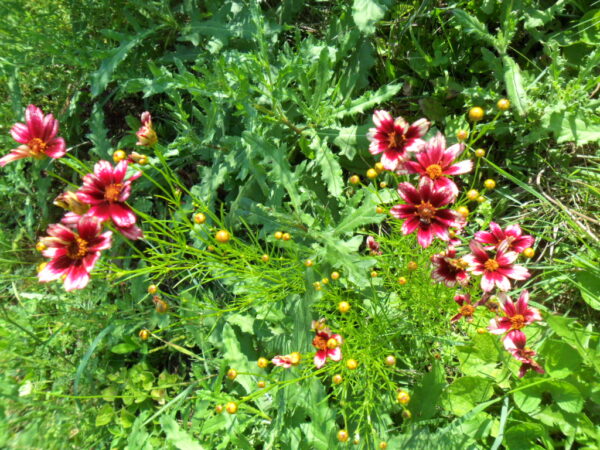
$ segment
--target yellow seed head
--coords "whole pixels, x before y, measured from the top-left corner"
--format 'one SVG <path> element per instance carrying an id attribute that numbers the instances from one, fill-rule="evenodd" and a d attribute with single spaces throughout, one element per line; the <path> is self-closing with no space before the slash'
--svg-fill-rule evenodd
<path id="1" fill-rule="evenodd" d="M 231 235 L 228 231 L 224 230 L 220 230 L 215 234 L 215 238 L 218 242 L 222 243 L 226 243 L 231 239 Z"/>
<path id="2" fill-rule="evenodd" d="M 381 162 L 377 162 L 374 166 L 374 168 L 377 172 L 378 174 L 384 171 L 384 167 L 382 163 Z"/>
<path id="3" fill-rule="evenodd" d="M 194 222 L 197 224 L 202 224 L 206 222 L 206 218 L 205 214 L 201 213 L 198 213 L 194 215 Z"/>
<path id="4" fill-rule="evenodd" d="M 535 251 L 534 249 L 530 247 L 523 250 L 523 255 L 527 258 L 533 258 L 535 255 Z"/>
<path id="5" fill-rule="evenodd" d="M 468 191 L 466 195 L 469 200 L 474 201 L 479 197 L 479 193 L 477 190 L 473 189 L 472 189 Z"/>
<path id="6" fill-rule="evenodd" d="M 232 368 L 230 369 L 229 369 L 226 375 L 228 379 L 233 380 L 235 380 L 238 374 L 236 370 Z"/>
<path id="7" fill-rule="evenodd" d="M 495 188 L 496 187 L 496 183 L 495 180 L 491 179 L 488 179 L 484 181 L 484 185 L 486 189 L 491 190 Z"/>
<path id="8" fill-rule="evenodd" d="M 257 364 L 259 368 L 265 368 L 268 366 L 269 362 L 266 358 L 262 357 L 261 357 L 257 360 Z"/>
<path id="9" fill-rule="evenodd" d="M 404 277 L 399 277 L 398 279 L 398 283 L 401 285 L 405 285 L 407 283 L 407 279 Z"/>
<path id="10" fill-rule="evenodd" d="M 348 359 L 346 363 L 347 368 L 350 370 L 355 370 L 358 366 L 358 362 L 354 359 Z"/>
<path id="11" fill-rule="evenodd" d="M 266 382 L 261 380 L 257 384 L 260 389 L 262 389 L 266 387 Z"/>
<path id="12" fill-rule="evenodd" d="M 392 355 L 388 355 L 385 359 L 385 364 L 389 366 L 394 366 L 396 363 L 396 358 Z"/>
<path id="13" fill-rule="evenodd" d="M 158 288 L 157 285 L 153 284 L 152 284 L 148 286 L 147 291 L 149 294 L 153 295 L 157 292 Z"/>
<path id="14" fill-rule="evenodd" d="M 385 209 L 383 207 L 379 206 L 376 207 L 376 212 L 377 214 L 381 214 L 385 213 Z"/>
<path id="15" fill-rule="evenodd" d="M 285 241 L 289 241 L 291 238 L 291 234 L 286 232 L 287 233 L 283 233 L 282 238 Z"/>
<path id="16" fill-rule="evenodd" d="M 372 278 L 376 278 L 378 275 L 379 274 L 375 271 L 372 271 L 370 275 L 371 275 Z"/>
<path id="17" fill-rule="evenodd" d="M 293 352 L 289 355 L 292 365 L 296 366 L 300 363 L 301 359 L 301 354 L 298 352 Z"/>
<path id="18" fill-rule="evenodd" d="M 343 442 L 347 442 L 349 438 L 349 435 L 347 431 L 342 429 L 338 431 L 337 436 L 338 441 Z"/>
<path id="19" fill-rule="evenodd" d="M 274 233 L 274 238 L 278 240 L 281 239 L 282 239 L 283 233 L 280 231 L 278 231 Z"/>
<path id="20" fill-rule="evenodd" d="M 226 411 L 230 414 L 235 414 L 238 410 L 238 405 L 234 402 L 228 402 L 225 407 Z"/>
<path id="21" fill-rule="evenodd" d="M 143 329 L 139 331 L 139 335 L 140 339 L 145 341 L 146 340 L 148 339 L 150 335 L 150 331 L 146 329 Z"/>
<path id="22" fill-rule="evenodd" d="M 127 158 L 127 156 L 126 152 L 120 149 L 118 150 L 116 150 L 113 154 L 113 159 L 115 163 L 117 163 Z"/>
<path id="23" fill-rule="evenodd" d="M 414 261 L 410 261 L 407 266 L 408 270 L 413 271 L 417 270 L 418 268 L 418 264 Z"/>
<path id="24" fill-rule="evenodd" d="M 407 392 L 403 390 L 399 390 L 397 396 L 397 402 L 403 405 L 407 405 L 410 401 L 410 396 Z"/>
<path id="25" fill-rule="evenodd" d="M 484 157 L 486 153 L 484 149 L 480 148 L 475 151 L 475 156 L 479 158 Z"/>
<path id="26" fill-rule="evenodd" d="M 347 302 L 345 301 L 343 301 L 338 304 L 338 310 L 342 313 L 346 313 L 351 309 L 351 305 Z"/>
<path id="27" fill-rule="evenodd" d="M 340 276 L 339 272 L 335 271 L 331 273 L 330 277 L 334 280 L 338 280 L 340 277 Z"/>
<path id="28" fill-rule="evenodd" d="M 208 247 L 207 245 L 207 251 L 210 252 L 214 252 L 216 249 L 213 245 L 209 245 Z"/>
<path id="29" fill-rule="evenodd" d="M 304 265 L 307 267 L 312 267 L 314 264 L 312 260 L 311 259 L 307 259 L 306 261 L 305 259 Z"/>
<path id="30" fill-rule="evenodd" d="M 478 334 L 486 334 L 488 330 L 485 328 L 477 328 L 477 330 L 476 330 Z"/>
<path id="31" fill-rule="evenodd" d="M 480 195 L 481 196 L 478 196 L 476 200 L 477 200 L 478 203 L 483 203 L 486 199 L 485 197 Z"/>
<path id="32" fill-rule="evenodd" d="M 388 447 L 388 443 L 385 441 L 381 441 L 379 444 L 379 448 L 383 450 L 387 449 Z"/>
<path id="33" fill-rule="evenodd" d="M 357 175 L 353 175 L 349 178 L 349 182 L 354 185 L 359 184 L 360 182 L 360 177 Z"/>
<path id="34" fill-rule="evenodd" d="M 343 377 L 339 374 L 335 374 L 332 378 L 332 382 L 337 385 L 341 384 L 343 381 Z"/>
<path id="35" fill-rule="evenodd" d="M 456 134 L 456 136 L 459 141 L 463 141 L 467 139 L 469 135 L 468 131 L 464 130 L 459 130 Z"/>
<path id="36" fill-rule="evenodd" d="M 469 119 L 475 122 L 482 120 L 484 116 L 484 110 L 480 107 L 474 107 L 470 109 L 468 113 Z"/>
<path id="37" fill-rule="evenodd" d="M 215 407 L 215 411 L 217 414 L 221 414 L 222 413 L 224 409 L 223 405 L 216 405 Z"/>
<path id="38" fill-rule="evenodd" d="M 461 215 L 466 218 L 469 214 L 470 213 L 469 209 L 465 206 L 459 206 L 461 207 L 457 208 L 457 212 Z"/>
<path id="39" fill-rule="evenodd" d="M 322 284 L 327 285 L 329 283 L 329 279 L 326 277 L 324 277 L 321 281 Z"/>
<path id="40" fill-rule="evenodd" d="M 377 177 L 378 174 L 376 170 L 372 168 L 371 168 L 367 170 L 366 175 L 369 179 L 373 179 Z"/>
<path id="41" fill-rule="evenodd" d="M 379 187 L 383 189 L 387 187 L 387 182 L 383 181 L 381 183 L 380 181 Z"/>
<path id="42" fill-rule="evenodd" d="M 511 105 L 509 100 L 504 98 L 502 99 L 501 99 L 497 102 L 497 106 L 501 111 L 505 111 L 509 109 Z"/>
<path id="43" fill-rule="evenodd" d="M 261 257 L 261 260 L 264 262 L 268 262 L 270 259 L 269 255 L 265 254 L 264 253 Z"/>

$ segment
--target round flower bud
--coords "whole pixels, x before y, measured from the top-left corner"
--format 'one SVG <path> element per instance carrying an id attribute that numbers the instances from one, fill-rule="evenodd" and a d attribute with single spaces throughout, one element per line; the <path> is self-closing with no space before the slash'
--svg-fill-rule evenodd
<path id="1" fill-rule="evenodd" d="M 488 179 L 484 181 L 484 184 L 485 188 L 490 190 L 495 188 L 496 187 L 496 183 L 495 180 L 491 179 Z"/>
<path id="2" fill-rule="evenodd" d="M 461 215 L 466 218 L 469 214 L 470 213 L 469 209 L 465 206 L 459 206 L 461 207 L 457 208 L 457 212 Z"/>
<path id="3" fill-rule="evenodd" d="M 394 366 L 396 363 L 396 358 L 392 355 L 388 355 L 385 359 L 385 364 L 389 366 Z"/>
<path id="4" fill-rule="evenodd" d="M 382 188 L 383 189 L 387 187 L 387 182 L 383 181 L 381 181 L 379 185 L 381 189 Z"/>
<path id="5" fill-rule="evenodd" d="M 409 410 L 405 409 L 402 413 L 402 417 L 406 419 L 410 419 L 412 418 L 412 414 Z"/>
<path id="6" fill-rule="evenodd" d="M 269 255 L 265 254 L 264 253 L 261 257 L 261 260 L 264 262 L 268 262 L 270 259 Z"/>
<path id="7" fill-rule="evenodd" d="M 148 157 L 144 155 L 140 157 L 137 162 L 140 165 L 147 165 L 148 163 Z"/>
<path id="8" fill-rule="evenodd" d="M 477 190 L 473 189 L 472 189 L 468 191 L 466 195 L 469 200 L 474 201 L 479 197 L 479 193 Z"/>
<path id="9" fill-rule="evenodd" d="M 329 279 L 326 277 L 324 277 L 321 281 L 322 284 L 327 285 L 329 283 Z"/>
<path id="10" fill-rule="evenodd" d="M 456 134 L 456 136 L 459 141 L 463 141 L 467 139 L 469 135 L 468 131 L 464 130 L 459 130 Z"/>
<path id="11" fill-rule="evenodd" d="M 510 102 L 508 99 L 502 98 L 504 99 L 500 99 L 497 103 L 497 107 L 502 111 L 505 111 L 509 109 L 511 105 L 510 106 Z"/>
<path id="12" fill-rule="evenodd" d="M 475 151 L 475 156 L 479 158 L 484 157 L 486 153 L 484 149 L 482 148 L 480 148 Z"/>
<path id="13" fill-rule="evenodd" d="M 210 252 L 214 252 L 216 249 L 213 245 L 209 245 L 208 247 L 207 245 L 207 251 Z"/>
<path id="14" fill-rule="evenodd" d="M 373 179 L 377 177 L 378 174 L 376 170 L 372 168 L 371 168 L 367 170 L 366 175 L 369 179 Z"/>
<path id="15" fill-rule="evenodd" d="M 307 267 L 312 267 L 314 264 L 312 260 L 311 259 L 307 259 L 306 261 L 305 259 L 304 265 Z"/>
<path id="16" fill-rule="evenodd" d="M 206 222 L 206 218 L 205 214 L 201 213 L 198 213 L 194 215 L 194 222 L 197 224 L 202 224 Z"/>
<path id="17" fill-rule="evenodd" d="M 398 283 L 401 285 L 405 285 L 407 283 L 407 279 L 404 277 L 399 277 L 398 279 Z"/>
<path id="18" fill-rule="evenodd" d="M 349 438 L 349 435 L 347 431 L 342 429 L 338 431 L 337 436 L 338 441 L 343 442 L 347 442 Z"/>
<path id="19" fill-rule="evenodd" d="M 127 156 L 126 152 L 121 149 L 117 150 L 113 153 L 113 159 L 115 163 L 117 163 L 127 158 Z"/>
<path id="20" fill-rule="evenodd" d="M 410 401 L 410 396 L 407 392 L 403 390 L 399 390 L 397 396 L 397 402 L 403 405 L 407 405 Z"/>
<path id="21" fill-rule="evenodd" d="M 341 301 L 343 302 L 339 302 L 338 306 L 338 310 L 342 313 L 346 313 L 347 312 L 351 309 L 351 305 L 347 302 L 345 301 Z"/>
<path id="22" fill-rule="evenodd" d="M 407 266 L 408 270 L 414 271 L 418 269 L 418 264 L 414 261 L 410 261 Z"/>
<path id="23" fill-rule="evenodd" d="M 215 238 L 218 242 L 223 243 L 227 243 L 231 238 L 231 236 L 229 232 L 225 230 L 220 230 L 215 234 Z"/>
<path id="24" fill-rule="evenodd" d="M 334 280 L 338 280 L 340 277 L 340 276 L 339 272 L 335 271 L 331 273 L 330 277 Z"/>
<path id="25" fill-rule="evenodd" d="M 384 171 L 384 167 L 382 163 L 381 162 L 377 162 L 374 166 L 374 168 L 377 172 L 378 174 Z"/>
<path id="26" fill-rule="evenodd" d="M 238 405 L 234 402 L 228 402 L 225 407 L 226 411 L 230 414 L 235 414 L 238 410 Z"/>
<path id="27" fill-rule="evenodd" d="M 385 213 L 385 209 L 383 207 L 379 206 L 376 207 L 376 212 L 377 214 L 381 214 Z"/>
<path id="28" fill-rule="evenodd" d="M 232 368 L 230 369 L 229 369 L 226 375 L 228 379 L 233 380 L 237 377 L 238 374 L 236 370 Z"/>
<path id="29" fill-rule="evenodd" d="M 485 328 L 477 328 L 477 330 L 476 330 L 478 334 L 486 334 L 488 330 Z"/>
<path id="30" fill-rule="evenodd" d="M 259 368 L 265 368 L 267 367 L 269 362 L 266 358 L 262 357 L 261 357 L 257 360 L 257 364 Z"/>
<path id="31" fill-rule="evenodd" d="M 257 385 L 260 389 L 262 389 L 266 387 L 266 382 L 261 380 L 261 381 L 258 382 Z"/>
<path id="32" fill-rule="evenodd" d="M 150 331 L 146 329 L 143 329 L 139 331 L 139 336 L 141 340 L 146 340 L 148 339 L 150 335 Z"/>
<path id="33" fill-rule="evenodd" d="M 484 116 L 484 110 L 480 107 L 474 107 L 470 109 L 468 113 L 469 119 L 475 122 L 482 120 Z"/>
<path id="34" fill-rule="evenodd" d="M 168 304 L 163 300 L 156 296 L 152 299 L 155 305 L 155 311 L 161 314 L 166 313 L 168 310 Z"/>
<path id="35" fill-rule="evenodd" d="M 152 284 L 148 286 L 147 291 L 149 294 L 153 295 L 157 292 L 158 288 L 155 284 Z"/>
<path id="36" fill-rule="evenodd" d="M 38 242 L 35 247 L 37 251 L 41 252 L 47 249 L 47 247 L 44 243 L 40 242 Z"/>
<path id="37" fill-rule="evenodd" d="M 293 352 L 289 355 L 292 365 L 296 366 L 300 363 L 301 359 L 301 354 L 298 352 Z"/>
<path id="38" fill-rule="evenodd" d="M 223 405 L 216 405 L 215 407 L 215 411 L 217 414 L 221 414 L 222 413 L 224 409 Z"/>
<path id="39" fill-rule="evenodd" d="M 283 233 L 280 231 L 278 231 L 274 233 L 274 238 L 278 240 L 281 239 L 282 239 Z"/>
<path id="40" fill-rule="evenodd" d="M 375 271 L 372 271 L 370 275 L 372 278 L 376 278 L 378 275 L 379 274 Z"/>
<path id="41" fill-rule="evenodd" d="M 335 374 L 332 378 L 332 382 L 337 385 L 341 384 L 343 381 L 343 377 L 339 374 Z"/>
<path id="42" fill-rule="evenodd" d="M 334 349 L 338 347 L 339 345 L 338 341 L 334 338 L 330 338 L 327 342 L 327 347 L 330 349 Z"/>
<path id="43" fill-rule="evenodd" d="M 388 443 L 385 441 L 381 441 L 379 444 L 379 448 L 383 450 L 387 449 L 388 447 Z"/>
<path id="44" fill-rule="evenodd" d="M 314 282 L 313 283 L 313 287 L 318 290 L 322 289 L 320 288 L 322 287 L 320 282 L 318 281 Z"/>
<path id="45" fill-rule="evenodd" d="M 348 359 L 346 363 L 347 368 L 350 370 L 355 370 L 358 366 L 358 362 L 354 359 Z"/>
<path id="46" fill-rule="evenodd" d="M 522 253 L 526 258 L 530 258 L 534 257 L 535 253 L 535 251 L 532 247 L 524 249 Z"/>
<path id="47" fill-rule="evenodd" d="M 286 233 L 288 232 L 284 233 L 283 233 L 282 238 L 284 241 L 288 241 L 292 238 L 291 237 L 290 233 Z"/>
<path id="48" fill-rule="evenodd" d="M 349 181 L 350 183 L 355 185 L 360 183 L 360 179 L 358 175 L 352 175 L 349 179 Z"/>
<path id="49" fill-rule="evenodd" d="M 483 203 L 486 199 L 485 197 L 480 195 L 481 196 L 478 196 L 476 200 L 477 200 L 478 203 Z"/>

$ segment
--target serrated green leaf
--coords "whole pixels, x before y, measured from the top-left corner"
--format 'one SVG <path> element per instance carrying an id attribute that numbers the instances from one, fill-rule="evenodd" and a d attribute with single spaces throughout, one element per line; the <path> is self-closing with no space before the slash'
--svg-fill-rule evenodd
<path id="1" fill-rule="evenodd" d="M 504 79 L 508 97 L 518 114 L 522 116 L 527 112 L 528 104 L 527 95 L 524 88 L 520 69 L 519 65 L 509 56 L 503 56 L 502 59 L 504 70 Z"/>
<path id="2" fill-rule="evenodd" d="M 354 0 L 352 10 L 352 17 L 358 28 L 362 32 L 366 34 L 371 34 L 375 32 L 375 24 L 385 16 L 386 8 L 380 1 L 374 0 Z"/>
<path id="3" fill-rule="evenodd" d="M 401 90 L 402 86 L 401 84 L 390 84 L 383 86 L 375 91 L 369 91 L 362 96 L 350 102 L 350 104 L 343 106 L 333 113 L 334 118 L 342 118 L 354 114 L 363 113 L 366 109 L 374 107 L 385 102 L 395 95 Z"/>
<path id="4" fill-rule="evenodd" d="M 498 42 L 495 37 L 488 32 L 484 24 L 480 22 L 477 18 L 460 9 L 454 9 L 452 12 L 456 20 L 463 30 L 467 33 L 477 37 L 492 46 L 497 47 Z"/>
<path id="5" fill-rule="evenodd" d="M 102 406 L 98 412 L 95 419 L 95 426 L 98 427 L 105 426 L 111 422 L 115 413 L 114 409 L 112 404 L 108 403 Z"/>
<path id="6" fill-rule="evenodd" d="M 316 153 L 315 157 L 315 161 L 318 165 L 320 169 L 320 174 L 327 187 L 328 192 L 335 198 L 342 194 L 344 186 L 343 173 L 337 157 L 333 153 L 325 141 L 321 141 L 316 135 L 311 144 L 311 148 L 314 148 Z"/>

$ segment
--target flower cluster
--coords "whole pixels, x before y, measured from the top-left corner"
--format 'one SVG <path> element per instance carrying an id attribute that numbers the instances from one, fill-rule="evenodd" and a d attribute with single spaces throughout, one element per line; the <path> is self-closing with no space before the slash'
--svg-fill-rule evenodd
<path id="1" fill-rule="evenodd" d="M 95 164 L 93 172 L 84 176 L 82 187 L 75 192 L 68 191 L 60 195 L 54 200 L 54 204 L 67 210 L 60 223 L 50 225 L 47 229 L 47 236 L 41 239 L 38 247 L 49 260 L 38 273 L 39 282 L 49 282 L 60 278 L 64 280 L 64 288 L 68 291 L 84 288 L 89 281 L 91 272 L 102 251 L 110 248 L 112 241 L 112 231 L 101 232 L 103 224 L 111 223 L 125 237 L 133 240 L 140 239 L 143 235 L 141 229 L 136 226 L 137 217 L 126 202 L 131 192 L 131 183 L 141 176 L 142 172 L 137 172 L 126 178 L 130 160 L 123 160 L 113 167 L 111 163 L 102 160 Z M 4 166 L 9 162 L 28 157 L 39 159 L 47 157 L 58 159 L 66 154 L 65 140 L 57 136 L 59 124 L 52 114 L 46 115 L 35 105 L 28 105 L 25 115 L 25 123 L 16 123 L 11 130 L 12 137 L 21 145 L 0 159 L 0 166 Z M 147 146 L 156 144 L 157 137 L 152 125 L 150 113 L 144 112 L 142 116 L 142 126 L 137 133 L 138 141 L 137 145 Z"/>
<path id="2" fill-rule="evenodd" d="M 455 322 L 462 318 L 470 323 L 477 307 L 485 305 L 492 311 L 493 302 L 488 302 L 492 294 L 497 291 L 502 302 L 500 307 L 505 316 L 493 320 L 489 328 L 492 333 L 505 334 L 503 341 L 505 348 L 517 359 L 522 362 L 520 377 L 530 368 L 542 373 L 543 369 L 531 358 L 536 354 L 525 346 L 526 338 L 521 330 L 524 326 L 542 319 L 538 310 L 528 307 L 529 292 L 524 291 L 515 306 L 505 293 L 511 289 L 513 281 L 527 280 L 531 275 L 525 267 L 516 263 L 519 254 L 530 252 L 535 238 L 523 233 L 519 225 L 513 224 L 503 229 L 495 222 L 490 222 L 489 231 L 476 232 L 468 245 L 469 251 L 461 251 L 463 241 L 456 237 L 466 226 L 466 215 L 450 208 L 459 196 L 459 188 L 451 177 L 468 173 L 474 168 L 471 160 L 457 161 L 466 148 L 462 142 L 446 147 L 446 140 L 440 132 L 430 140 L 423 140 L 430 123 L 423 118 L 410 125 L 401 117 L 394 119 L 389 112 L 379 110 L 374 112 L 373 121 L 376 126 L 369 131 L 370 150 L 373 155 L 382 153 L 381 162 L 385 169 L 401 174 L 419 174 L 418 186 L 405 182 L 398 184 L 398 194 L 404 203 L 393 206 L 390 211 L 393 217 L 403 220 L 402 233 L 406 235 L 416 232 L 418 244 L 427 249 L 435 238 L 449 243 L 446 250 L 432 256 L 432 278 L 451 287 L 476 288 L 476 282 L 483 292 L 481 299 L 473 303 L 470 293 L 458 294 L 453 298 L 459 307 L 458 313 L 450 319 Z M 381 254 L 379 244 L 370 236 L 366 242 L 373 255 Z M 478 195 L 478 191 L 470 191 L 466 197 L 475 199 Z M 486 185 L 491 184 L 494 180 L 487 180 Z"/>

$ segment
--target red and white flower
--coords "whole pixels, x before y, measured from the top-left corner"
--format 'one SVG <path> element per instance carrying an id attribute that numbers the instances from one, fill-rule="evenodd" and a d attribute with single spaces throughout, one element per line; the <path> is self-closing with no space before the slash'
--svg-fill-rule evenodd
<path id="1" fill-rule="evenodd" d="M 524 280 L 529 278 L 530 274 L 526 268 L 520 265 L 513 264 L 519 255 L 515 252 L 507 251 L 507 243 L 502 244 L 498 247 L 494 256 L 491 256 L 488 252 L 480 243 L 473 240 L 470 244 L 472 253 L 462 258 L 469 264 L 469 271 L 476 275 L 482 275 L 481 284 L 482 291 L 488 292 L 492 291 L 495 286 L 502 291 L 507 291 L 511 288 L 510 279 L 519 280 Z"/>
<path id="2" fill-rule="evenodd" d="M 471 160 L 466 160 L 456 163 L 453 162 L 463 151 L 465 147 L 463 143 L 459 143 L 446 148 L 446 142 L 444 137 L 440 132 L 436 136 L 429 140 L 426 144 L 425 150 L 416 155 L 417 161 L 406 161 L 404 165 L 406 169 L 409 173 L 418 173 L 423 177 L 432 180 L 436 189 L 446 188 L 450 190 L 455 198 L 458 194 L 458 189 L 456 185 L 448 176 L 464 174 L 472 170 L 473 164 Z"/>
<path id="3" fill-rule="evenodd" d="M 44 115 L 42 111 L 34 105 L 30 105 L 26 108 L 25 117 L 25 124 L 21 123 L 17 123 L 12 127 L 11 132 L 13 139 L 22 145 L 14 149 L 8 154 L 0 159 L 0 167 L 3 167 L 10 162 L 27 157 L 32 157 L 38 159 L 42 159 L 46 157 L 57 159 L 66 154 L 66 145 L 63 137 L 56 137 L 60 123 L 54 118 L 52 114 Z"/>
<path id="4" fill-rule="evenodd" d="M 408 152 L 419 152 L 425 144 L 425 141 L 421 139 L 426 133 L 431 124 L 425 119 L 421 119 L 410 125 L 401 117 L 394 119 L 389 112 L 381 110 L 376 110 L 372 118 L 376 128 L 371 128 L 366 137 L 371 141 L 369 149 L 370 153 L 374 155 L 382 153 L 381 162 L 386 170 L 394 171 L 401 168 L 402 164 L 408 159 Z"/>
<path id="5" fill-rule="evenodd" d="M 314 359 L 314 363 L 317 368 L 323 367 L 327 358 L 329 358 L 334 361 L 340 361 L 342 358 L 342 353 L 340 347 L 343 343 L 342 337 L 338 334 L 330 333 L 332 332 L 327 327 L 319 329 L 315 329 L 316 334 L 311 344 L 317 349 Z"/>
<path id="6" fill-rule="evenodd" d="M 466 321 L 470 322 L 473 320 L 473 316 L 476 309 L 479 306 L 483 303 L 485 303 L 485 300 L 481 300 L 473 304 L 471 300 L 471 296 L 468 294 L 455 295 L 454 300 L 459 306 L 459 311 L 456 315 L 451 318 L 451 322 L 457 321 L 461 318 L 465 318 Z"/>
<path id="7" fill-rule="evenodd" d="M 372 236 L 368 236 L 366 239 L 366 244 L 370 250 L 371 255 L 381 255 L 382 253 L 380 249 L 380 245 Z"/>
<path id="8" fill-rule="evenodd" d="M 475 233 L 475 240 L 483 244 L 489 244 L 497 248 L 502 242 L 506 241 L 508 244 L 508 250 L 509 250 L 519 253 L 523 252 L 525 249 L 533 246 L 535 238 L 529 235 L 524 235 L 519 225 L 517 224 L 507 226 L 504 231 L 499 225 L 494 222 L 490 222 L 490 231 L 480 231 Z"/>
<path id="9" fill-rule="evenodd" d="M 491 333 L 496 334 L 501 334 L 515 330 L 520 330 L 526 326 L 536 321 L 541 321 L 542 318 L 539 310 L 528 306 L 529 294 L 528 290 L 523 290 L 515 305 L 505 293 L 498 295 L 502 302 L 501 308 L 504 313 L 503 317 L 492 319 L 488 328 Z"/>
<path id="10" fill-rule="evenodd" d="M 445 283 L 449 287 L 453 287 L 458 284 L 465 286 L 470 281 L 470 276 L 467 270 L 469 265 L 464 259 L 456 257 L 456 250 L 451 244 L 445 252 L 433 255 L 431 259 L 433 267 L 432 278 L 437 281 Z"/>
<path id="11" fill-rule="evenodd" d="M 408 235 L 417 230 L 417 239 L 420 245 L 424 248 L 428 247 L 435 236 L 445 241 L 449 240 L 448 228 L 453 227 L 459 227 L 464 218 L 454 211 L 443 208 L 453 201 L 452 192 L 447 189 L 436 190 L 433 186 L 433 182 L 428 179 L 422 179 L 418 190 L 408 182 L 399 183 L 398 190 L 399 195 L 407 204 L 397 205 L 391 208 L 390 214 L 399 219 L 405 219 L 402 228 L 403 234 Z"/>
<path id="12" fill-rule="evenodd" d="M 522 363 L 519 372 L 519 377 L 522 378 L 528 370 L 532 369 L 541 374 L 545 373 L 544 369 L 536 362 L 532 359 L 536 354 L 536 352 L 526 347 L 526 336 L 521 330 L 513 330 L 508 334 L 504 340 L 504 348 L 511 353 L 513 357 Z"/>
<path id="13" fill-rule="evenodd" d="M 64 276 L 64 287 L 66 291 L 83 288 L 89 283 L 90 273 L 99 257 L 102 250 L 110 248 L 112 232 L 108 231 L 103 233 L 101 223 L 93 217 L 84 216 L 77 223 L 74 230 L 62 224 L 54 224 L 49 226 L 47 230 L 48 236 L 40 240 L 47 248 L 43 251 L 43 255 L 51 259 L 38 276 L 40 282 L 47 282 L 55 280 Z"/>
<path id="14" fill-rule="evenodd" d="M 147 110 L 141 114 L 141 119 L 142 125 L 136 133 L 138 141 L 135 145 L 142 146 L 154 146 L 157 142 L 157 134 L 153 128 L 151 115 Z"/>
<path id="15" fill-rule="evenodd" d="M 94 173 L 85 175 L 83 186 L 76 194 L 79 201 L 92 205 L 87 214 L 95 217 L 102 221 L 112 220 L 116 227 L 127 237 L 131 239 L 139 239 L 143 233 L 135 225 L 136 217 L 131 208 L 124 203 L 130 196 L 132 181 L 142 176 L 140 171 L 125 180 L 128 162 L 124 159 L 114 167 L 107 161 L 99 161 L 94 167 Z"/>
<path id="16" fill-rule="evenodd" d="M 273 357 L 272 362 L 274 365 L 286 368 L 290 368 L 293 365 L 291 356 L 289 355 L 278 355 L 278 356 Z"/>

